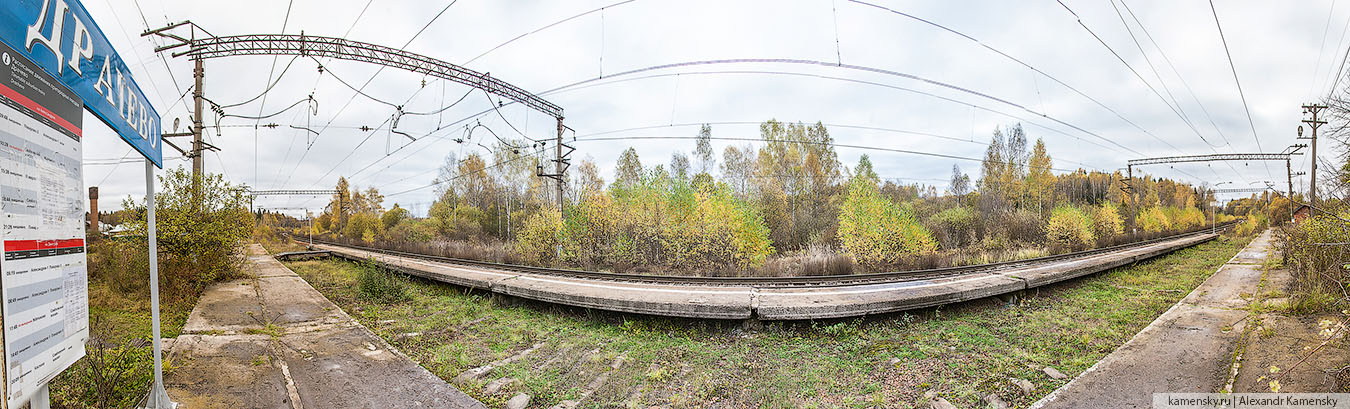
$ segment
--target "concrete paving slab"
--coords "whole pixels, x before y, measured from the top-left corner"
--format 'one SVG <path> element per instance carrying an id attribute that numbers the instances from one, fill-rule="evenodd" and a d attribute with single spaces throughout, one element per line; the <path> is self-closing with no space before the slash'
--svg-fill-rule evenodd
<path id="1" fill-rule="evenodd" d="M 183 408 L 264 408 L 291 409 L 291 403 L 286 388 L 286 382 L 282 373 L 271 359 L 270 338 L 265 335 L 223 335 L 219 336 L 186 334 L 179 336 L 168 350 L 172 352 L 172 363 L 181 366 L 168 373 L 165 379 L 166 390 Z"/>
<path id="2" fill-rule="evenodd" d="M 1181 302 L 1188 304 L 1218 308 L 1239 309 L 1249 304 L 1261 280 L 1262 272 L 1259 265 L 1247 264 L 1225 264 L 1205 282 L 1211 281 L 1228 283 L 1228 285 L 1221 285 L 1203 286 L 1187 295 Z"/>
<path id="3" fill-rule="evenodd" d="M 630 291 L 633 287 L 624 283 L 617 283 L 557 277 L 529 276 L 524 275 L 496 281 L 491 291 L 514 296 L 561 304 L 625 312 L 656 315 L 714 319 L 749 319 L 752 315 L 752 289 L 744 287 L 721 287 L 647 284 L 642 286 L 640 291 Z"/>
<path id="4" fill-rule="evenodd" d="M 300 324 L 341 323 L 349 320 L 336 305 L 330 302 L 320 293 L 298 276 L 291 272 L 291 276 L 273 276 L 258 279 L 263 301 L 267 307 L 269 320 L 276 324 Z"/>
<path id="5" fill-rule="evenodd" d="M 281 337 L 282 353 L 304 408 L 382 408 L 389 407 L 412 408 L 442 408 L 469 407 L 478 403 L 404 356 L 361 327 L 341 327 L 300 334 L 292 334 Z"/>
<path id="6" fill-rule="evenodd" d="M 936 279 L 830 288 L 794 289 L 759 289 L 757 296 L 757 313 L 761 319 L 774 320 L 833 318 L 886 313 L 972 300 L 1025 289 L 1025 282 L 1020 279 L 1000 274 L 982 273 Z"/>
<path id="7" fill-rule="evenodd" d="M 1072 279 L 1112 269 L 1166 254 L 1177 249 L 1201 243 L 1213 239 L 1211 234 L 1170 240 L 1124 251 L 1108 253 L 1040 266 L 1023 268 L 1009 275 L 1026 280 L 1027 289 Z"/>
<path id="8" fill-rule="evenodd" d="M 1241 309 L 1249 301 L 1242 295 L 1255 293 L 1260 280 L 1259 270 L 1253 275 L 1254 266 L 1229 262 L 1179 302 L 1126 343 L 1070 382 L 1033 404 L 1031 408 L 1146 408 L 1152 406 L 1152 394 L 1162 392 L 1218 392 L 1225 386 L 1231 369 L 1231 358 L 1240 340 L 1247 312 Z M 1242 250 L 1248 254 L 1265 254 L 1269 247 L 1268 230 Z"/>
<path id="9" fill-rule="evenodd" d="M 480 408 L 484 406 L 426 370 L 366 329 L 283 265 L 271 258 L 257 244 L 250 246 L 247 270 L 255 277 L 212 286 L 191 313 L 186 327 L 194 330 L 170 343 L 166 350 L 183 361 L 183 366 L 166 374 L 166 386 L 171 397 L 180 404 L 180 408 L 385 408 Z M 232 331 L 264 328 L 261 321 L 274 325 L 265 332 L 239 336 Z"/>
<path id="10" fill-rule="evenodd" d="M 1233 257 L 1228 264 L 1259 264 L 1264 263 L 1267 250 L 1273 243 L 1273 234 L 1265 233 L 1255 238 L 1253 242 Z"/>
<path id="11" fill-rule="evenodd" d="M 207 289 L 192 310 L 182 332 L 186 333 L 223 332 L 237 333 L 249 329 L 258 329 L 263 327 L 260 320 L 263 312 L 263 304 L 252 279 L 240 279 L 214 284 Z"/>
<path id="12" fill-rule="evenodd" d="M 518 276 L 518 273 L 485 269 L 463 267 L 442 263 L 438 263 L 407 257 L 397 257 L 374 252 L 319 244 L 314 244 L 315 249 L 328 250 L 335 256 L 355 262 L 361 262 L 373 260 L 403 273 L 465 287 L 486 290 L 490 289 L 493 282 L 506 278 Z"/>

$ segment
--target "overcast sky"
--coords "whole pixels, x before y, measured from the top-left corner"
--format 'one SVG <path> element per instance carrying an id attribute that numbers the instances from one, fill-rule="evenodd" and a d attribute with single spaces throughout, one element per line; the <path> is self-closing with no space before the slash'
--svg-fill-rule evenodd
<path id="1" fill-rule="evenodd" d="M 1293 142 L 1303 103 L 1325 96 L 1345 53 L 1350 3 L 1332 9 L 1333 2 L 1218 1 L 1214 4 L 1250 111 L 1250 124 L 1208 1 L 1132 1 L 1122 4 L 1075 1 L 1033 1 L 873 1 L 877 4 L 954 30 L 950 31 L 879 8 L 848 1 L 631 1 L 578 17 L 493 49 L 510 39 L 617 1 L 457 1 L 414 38 L 447 5 L 447 1 L 285 0 L 177 1 L 151 0 L 84 0 L 85 6 L 129 65 L 170 132 L 174 117 L 187 127 L 191 98 L 178 99 L 191 85 L 191 62 L 152 53 L 162 41 L 138 36 L 146 28 L 189 19 L 218 35 L 277 33 L 335 36 L 407 50 L 462 65 L 537 93 L 571 84 L 653 66 L 694 61 L 761 58 L 806 60 L 843 66 L 790 63 L 734 63 L 691 66 L 615 76 L 544 96 L 565 109 L 566 123 L 577 135 L 575 158 L 593 157 L 608 180 L 620 151 L 634 145 L 645 164 L 668 163 L 673 151 L 692 152 L 693 140 L 648 139 L 585 141 L 589 138 L 695 136 L 698 123 L 712 122 L 714 138 L 758 138 L 758 121 L 825 122 L 838 143 L 979 159 L 995 127 L 1022 122 L 1031 137 L 1044 139 L 1058 169 L 1116 170 L 1132 157 L 1282 150 Z M 388 129 L 395 108 L 356 94 L 337 78 L 359 88 L 380 68 L 351 61 L 316 61 L 291 57 L 249 56 L 206 60 L 206 97 L 223 105 L 247 101 L 281 78 L 264 99 L 224 110 L 228 114 L 254 116 L 276 112 L 314 94 L 318 113 L 298 107 L 266 120 L 208 117 L 208 141 L 222 150 L 205 156 L 207 169 L 259 189 L 330 189 L 340 174 L 359 186 L 378 186 L 394 202 L 423 213 L 435 196 L 429 185 L 447 154 L 485 153 L 493 136 L 479 129 L 463 144 L 464 124 L 481 123 L 505 138 L 516 134 L 505 121 L 536 140 L 553 137 L 554 119 L 515 104 L 476 118 L 493 103 L 468 87 L 394 69 L 381 70 L 364 92 L 414 111 L 430 111 L 468 96 L 440 115 L 402 117 L 397 129 L 419 137 L 416 143 Z M 850 167 L 868 153 L 881 177 L 945 187 L 953 163 L 977 177 L 979 163 L 910 153 L 840 147 L 841 160 Z M 1284 186 L 1284 163 L 1252 163 L 1146 166 L 1151 174 L 1232 187 L 1261 186 L 1267 179 Z M 144 194 L 142 164 L 86 165 L 85 183 L 100 186 L 106 209 L 118 208 L 121 197 Z M 86 113 L 85 160 L 99 163 L 136 156 L 118 137 Z M 320 209 L 324 198 L 280 197 L 259 199 L 261 207 Z M 166 167 L 191 166 L 166 145 Z M 736 141 L 713 141 L 719 156 L 724 147 Z M 1079 19 L 1111 48 L 1104 46 L 1079 24 Z M 318 137 L 290 125 L 322 130 Z M 254 124 L 280 124 L 255 131 Z"/>

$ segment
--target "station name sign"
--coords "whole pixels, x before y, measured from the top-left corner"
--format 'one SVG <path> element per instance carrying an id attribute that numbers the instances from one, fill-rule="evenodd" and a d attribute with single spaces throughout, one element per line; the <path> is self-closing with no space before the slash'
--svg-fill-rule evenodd
<path id="1" fill-rule="evenodd" d="M 161 118 L 131 76 L 128 66 L 118 54 L 78 0 L 6 0 L 0 3 L 0 40 L 35 63 L 73 91 L 83 102 L 85 107 L 118 133 L 127 142 L 157 166 L 162 167 Z"/>

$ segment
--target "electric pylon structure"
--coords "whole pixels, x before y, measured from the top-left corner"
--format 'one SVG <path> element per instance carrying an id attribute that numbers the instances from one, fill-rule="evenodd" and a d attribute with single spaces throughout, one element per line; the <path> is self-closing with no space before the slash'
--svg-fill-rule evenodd
<path id="1" fill-rule="evenodd" d="M 1127 185 L 1133 180 L 1133 167 L 1145 165 L 1200 162 L 1223 161 L 1286 161 L 1288 171 L 1290 168 L 1291 156 L 1302 154 L 1297 152 L 1300 146 L 1294 145 L 1291 152 L 1283 153 L 1245 153 L 1223 154 L 1193 155 L 1134 159 L 1127 161 Z M 1292 182 L 1292 173 L 1290 173 L 1288 194 L 1292 196 L 1293 191 Z"/>
<path id="2" fill-rule="evenodd" d="M 194 142 L 190 155 L 194 161 L 194 174 L 201 174 L 202 130 L 202 107 L 203 103 L 202 80 L 204 73 L 203 60 L 223 57 L 253 55 L 286 55 L 310 57 L 323 57 L 369 63 L 405 70 L 470 86 L 510 100 L 555 118 L 557 122 L 557 132 L 554 144 L 554 173 L 545 173 L 542 166 L 538 167 L 537 176 L 555 180 L 560 212 L 564 203 L 565 174 L 570 165 L 569 157 L 574 148 L 563 143 L 564 124 L 563 108 L 523 89 L 483 73 L 434 58 L 394 48 L 340 38 L 307 35 L 269 34 L 255 34 L 228 36 L 216 36 L 188 20 L 143 32 L 142 36 L 154 35 L 170 40 L 169 44 L 157 47 L 154 52 L 174 51 L 172 57 L 186 57 L 194 61 L 194 118 L 191 132 L 172 136 L 193 136 Z"/>
<path id="3" fill-rule="evenodd" d="M 1224 161 L 1285 161 L 1286 165 L 1288 185 L 1287 193 L 1291 199 L 1293 194 L 1291 156 L 1302 155 L 1298 151 L 1303 145 L 1293 145 L 1284 152 L 1278 153 L 1244 153 L 1222 154 L 1194 155 L 1134 159 L 1127 161 L 1127 177 L 1125 181 L 1131 200 L 1130 222 L 1132 226 L 1135 212 L 1133 208 L 1137 205 L 1136 191 L 1133 187 L 1133 168 L 1137 166 L 1160 164 Z M 1214 189 L 1210 192 L 1219 193 L 1242 193 L 1249 192 L 1248 189 Z M 1257 190 L 1259 192 L 1274 189 L 1268 188 Z"/>

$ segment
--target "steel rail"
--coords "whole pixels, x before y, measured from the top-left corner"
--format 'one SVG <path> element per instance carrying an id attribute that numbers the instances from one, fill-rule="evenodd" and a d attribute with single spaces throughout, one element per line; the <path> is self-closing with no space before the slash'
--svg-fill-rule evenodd
<path id="1" fill-rule="evenodd" d="M 1130 243 L 1076 252 L 1019 260 L 985 264 L 904 271 L 842 275 L 784 277 L 722 277 L 700 276 L 643 275 L 528 266 L 423 254 L 342 243 L 319 239 L 312 239 L 314 243 L 347 248 L 387 255 L 415 258 L 449 264 L 523 273 L 573 278 L 620 282 L 633 282 L 674 285 L 733 286 L 751 286 L 763 288 L 837 287 L 862 284 L 913 281 L 1008 269 L 1078 258 L 1085 258 L 1115 252 L 1206 233 L 1212 229 L 1226 229 L 1239 222 L 1235 220 L 1212 227 L 1208 226 L 1173 235 Z"/>

